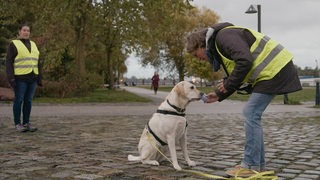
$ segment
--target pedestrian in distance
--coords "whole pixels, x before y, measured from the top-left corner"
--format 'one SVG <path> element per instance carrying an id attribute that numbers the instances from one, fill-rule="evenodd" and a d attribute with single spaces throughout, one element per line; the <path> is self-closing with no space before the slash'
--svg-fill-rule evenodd
<path id="1" fill-rule="evenodd" d="M 32 106 L 32 100 L 36 89 L 36 85 L 42 86 L 41 75 L 41 68 L 39 60 L 39 51 L 35 43 L 30 40 L 30 25 L 24 24 L 19 27 L 18 34 L 18 39 L 12 40 L 8 47 L 7 51 L 6 60 L 6 71 L 8 80 L 10 84 L 14 91 L 13 114 L 15 127 L 17 131 L 22 132 L 30 131 L 33 132 L 37 130 L 37 128 L 32 126 L 30 122 L 30 117 Z M 22 123 L 21 120 L 21 113 L 22 115 Z"/>
<path id="2" fill-rule="evenodd" d="M 159 85 L 159 80 L 160 80 L 159 76 L 157 72 L 154 72 L 154 74 L 152 78 L 151 77 L 152 82 L 152 86 L 151 86 L 154 91 L 154 94 L 157 94 L 158 89 Z"/>
<path id="3" fill-rule="evenodd" d="M 302 89 L 295 67 L 292 61 L 293 55 L 281 45 L 267 36 L 251 29 L 235 26 L 233 24 L 225 22 L 216 24 L 211 27 L 207 28 L 191 33 L 187 37 L 186 49 L 188 53 L 199 59 L 199 61 L 209 61 L 212 66 L 214 72 L 223 67 L 226 77 L 220 80 L 215 91 L 207 95 L 207 103 L 220 102 L 227 98 L 236 91 L 243 94 L 251 94 L 243 110 L 245 134 L 245 139 L 244 156 L 241 164 L 225 172 L 232 177 L 239 173 L 238 176 L 247 177 L 255 174 L 250 170 L 254 170 L 259 172 L 264 171 L 266 167 L 264 146 L 263 129 L 261 125 L 261 116 L 274 97 L 279 94 L 291 93 Z"/>

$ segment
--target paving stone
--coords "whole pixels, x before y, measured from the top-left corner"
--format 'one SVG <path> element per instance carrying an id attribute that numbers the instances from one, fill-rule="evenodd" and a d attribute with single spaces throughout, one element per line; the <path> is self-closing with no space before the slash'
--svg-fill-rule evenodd
<path id="1" fill-rule="evenodd" d="M 9 179 L 10 176 L 8 174 L 0 173 L 0 179 Z"/>
<path id="2" fill-rule="evenodd" d="M 71 168 L 75 168 L 84 166 L 84 164 L 63 164 L 65 165 L 60 165 L 56 167 L 59 168 L 69 168 L 67 169 Z"/>
<path id="3" fill-rule="evenodd" d="M 299 155 L 297 156 L 296 157 L 296 158 L 309 159 L 310 159 L 314 156 L 310 155 Z"/>
<path id="4" fill-rule="evenodd" d="M 310 179 L 305 177 L 298 177 L 293 179 L 294 180 L 312 180 L 314 179 Z"/>
<path id="5" fill-rule="evenodd" d="M 214 164 L 218 164 L 227 166 L 231 167 L 229 166 L 234 166 L 237 164 L 235 162 L 221 161 L 215 161 L 211 162 Z"/>
<path id="6" fill-rule="evenodd" d="M 299 161 L 294 163 L 299 164 L 315 167 L 318 167 L 320 165 L 317 163 L 307 162 L 303 162 Z"/>
<path id="7" fill-rule="evenodd" d="M 283 178 L 291 178 L 291 179 L 297 176 L 297 174 L 287 173 L 277 173 L 276 175 Z"/>
<path id="8" fill-rule="evenodd" d="M 290 169 L 282 169 L 282 172 L 289 173 L 298 174 L 302 172 L 302 170 Z"/>
<path id="9" fill-rule="evenodd" d="M 318 175 L 314 175 L 304 174 L 300 174 L 296 177 L 302 178 L 311 179 L 319 179 L 320 176 Z"/>
<path id="10" fill-rule="evenodd" d="M 21 172 L 31 172 L 41 170 L 45 170 L 49 168 L 46 167 L 26 167 L 18 170 Z"/>
<path id="11" fill-rule="evenodd" d="M 313 174 L 320 175 L 320 169 L 319 171 L 313 170 L 307 170 L 303 173 L 308 174 Z"/>
<path id="12" fill-rule="evenodd" d="M 290 161 L 277 159 L 275 159 L 271 161 L 272 163 L 279 164 L 290 164 Z"/>
<path id="13" fill-rule="evenodd" d="M 100 171 L 98 174 L 98 175 L 107 176 L 107 177 L 110 176 L 123 174 L 125 172 L 123 170 L 115 169 L 105 169 L 107 170 Z"/>
<path id="14" fill-rule="evenodd" d="M 103 176 L 101 176 L 93 174 L 83 174 L 75 176 L 74 177 L 74 178 L 79 179 L 85 179 L 90 180 L 103 179 Z"/>
<path id="15" fill-rule="evenodd" d="M 286 180 L 288 178 L 281 177 L 277 177 L 278 179 L 276 180 Z"/>
<path id="16" fill-rule="evenodd" d="M 285 168 L 292 169 L 306 170 L 310 169 L 310 167 L 305 165 L 300 165 L 292 163 L 292 164 L 289 165 Z"/>
<path id="17" fill-rule="evenodd" d="M 53 178 L 70 178 L 75 176 L 76 175 L 78 174 L 71 170 L 63 170 L 63 171 L 55 173 L 50 176 Z"/>
<path id="18" fill-rule="evenodd" d="M 1 111 L 0 132 L 0 140 L 0 179 L 22 179 L 26 180 L 43 179 L 91 179 L 134 180 L 147 179 L 186 180 L 205 179 L 193 174 L 176 171 L 168 161 L 161 162 L 159 166 L 144 165 L 140 162 L 129 162 L 127 158 L 128 154 L 138 155 L 138 144 L 141 133 L 151 114 L 121 115 L 72 115 L 64 116 L 62 112 L 60 116 L 53 115 L 43 115 L 39 116 L 35 113 L 31 122 L 41 128 L 36 133 L 17 133 L 12 126 L 12 115 L 4 117 Z M 279 180 L 298 179 L 320 179 L 320 122 L 320 111 L 312 112 L 297 111 L 293 112 L 272 112 L 264 114 L 263 119 L 266 144 L 266 152 L 267 170 L 274 170 Z M 231 168 L 240 163 L 243 157 L 244 137 L 243 118 L 241 113 L 207 113 L 198 113 L 188 114 L 189 123 L 188 130 L 188 148 L 191 159 L 197 161 L 197 166 L 191 168 L 186 164 L 181 151 L 181 147 L 177 148 L 177 154 L 179 163 L 182 168 L 197 170 L 210 174 L 221 176 L 225 176 L 225 170 Z M 89 106 L 72 105 L 80 112 Z M 127 106 L 115 105 L 119 108 L 131 108 Z M 144 107 L 149 108 L 150 104 Z"/>

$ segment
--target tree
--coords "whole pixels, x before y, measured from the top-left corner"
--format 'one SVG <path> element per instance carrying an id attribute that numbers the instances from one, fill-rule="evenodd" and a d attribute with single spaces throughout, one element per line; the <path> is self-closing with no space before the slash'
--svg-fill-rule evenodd
<path id="1" fill-rule="evenodd" d="M 4 54 L 10 39 L 14 38 L 17 33 L 18 25 L 23 22 L 29 22 L 32 26 L 32 38 L 37 44 L 40 51 L 44 74 L 44 80 L 64 82 L 66 85 L 73 84 L 78 91 L 87 91 L 92 76 L 99 76 L 105 78 L 104 82 L 109 84 L 111 89 L 115 80 L 119 80 L 122 73 L 126 71 L 124 60 L 131 52 L 135 51 L 142 56 L 142 64 L 150 64 L 174 73 L 178 72 L 181 80 L 186 72 L 184 53 L 184 35 L 196 26 L 197 22 L 188 20 L 197 13 L 192 14 L 193 10 L 186 0 L 160 0 L 156 1 L 142 0 L 48 0 L 21 0 L 19 1 L 1 1 L 0 12 L 1 35 L 0 44 L 0 49 Z"/>
<path id="2" fill-rule="evenodd" d="M 207 27 L 216 23 L 219 17 L 213 12 L 207 9 L 201 11 L 198 9 L 190 6 L 187 2 L 182 0 L 174 1 L 158 0 L 160 1 L 153 1 L 145 4 L 146 23 L 148 24 L 146 34 L 145 32 L 143 47 L 138 53 L 142 58 L 142 64 L 146 66 L 146 65 L 150 64 L 156 67 L 163 67 L 160 69 L 166 69 L 170 72 L 178 71 L 179 80 L 182 81 L 187 72 L 184 50 L 185 42 L 185 36 L 194 29 L 200 27 Z"/>
<path id="3" fill-rule="evenodd" d="M 141 62 L 145 67 L 149 64 L 155 67 L 155 69 L 167 69 L 167 72 L 174 72 L 175 70 L 184 69 L 183 65 L 179 63 L 181 58 L 178 54 L 171 54 L 169 53 L 175 51 L 180 48 L 183 52 L 183 47 L 181 46 L 174 47 L 172 44 L 178 45 L 175 42 L 180 36 L 172 37 L 172 33 L 176 33 L 174 28 L 175 26 L 177 15 L 185 13 L 186 9 L 190 8 L 189 4 L 183 0 L 159 0 L 157 1 L 145 1 L 143 8 L 146 21 L 146 25 L 143 31 L 145 35 L 142 40 L 141 47 L 137 54 L 142 58 Z"/>
<path id="4" fill-rule="evenodd" d="M 110 89 L 113 88 L 114 80 L 114 72 L 113 65 L 118 58 L 112 58 L 117 56 L 112 55 L 116 52 L 122 51 L 126 54 L 131 53 L 131 45 L 133 45 L 135 41 L 134 40 L 137 35 L 132 33 L 138 33 L 137 28 L 138 28 L 137 24 L 141 15 L 140 9 L 141 3 L 140 1 L 116 0 L 103 0 L 101 1 L 96 1 L 95 4 L 98 13 L 96 21 L 97 20 L 101 26 L 98 33 L 100 37 L 100 40 L 105 47 L 106 59 L 106 64 L 107 68 L 106 70 L 107 74 L 106 78 Z"/>
<path id="5" fill-rule="evenodd" d="M 74 1 L 72 5 L 75 11 L 74 12 L 75 17 L 74 15 L 72 26 L 73 25 L 75 33 L 75 56 L 77 67 L 79 71 L 80 76 L 84 76 L 86 74 L 85 61 L 85 45 L 87 38 L 87 30 L 88 22 L 90 22 L 90 17 L 93 7 L 92 0 L 81 0 L 79 1 Z"/>
<path id="6" fill-rule="evenodd" d="M 212 71 L 212 67 L 209 62 L 205 61 L 200 61 L 197 59 L 188 54 L 186 54 L 185 57 L 186 61 L 187 75 L 199 77 L 199 78 L 208 80 L 210 82 L 214 82 L 214 80 L 220 79 L 222 78 L 224 73 L 222 70 L 222 69 L 217 72 Z M 202 87 L 202 84 L 201 85 Z"/>

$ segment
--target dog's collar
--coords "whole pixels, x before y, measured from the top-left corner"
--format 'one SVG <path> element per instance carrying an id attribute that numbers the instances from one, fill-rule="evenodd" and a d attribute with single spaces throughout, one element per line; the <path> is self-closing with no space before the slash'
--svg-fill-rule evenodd
<path id="1" fill-rule="evenodd" d="M 157 109 L 157 113 L 159 113 L 167 115 L 168 114 L 169 115 L 173 115 L 185 117 L 185 113 L 181 113 L 170 111 Z"/>
<path id="2" fill-rule="evenodd" d="M 167 103 L 173 108 L 180 113 L 186 112 L 185 111 L 185 109 L 180 108 L 170 103 L 168 99 L 167 98 Z"/>

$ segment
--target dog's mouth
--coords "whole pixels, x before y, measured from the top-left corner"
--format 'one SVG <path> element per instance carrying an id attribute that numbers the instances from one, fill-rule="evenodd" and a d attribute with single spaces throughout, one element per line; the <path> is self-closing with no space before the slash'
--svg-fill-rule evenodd
<path id="1" fill-rule="evenodd" d="M 199 95 L 199 97 L 193 98 L 190 99 L 189 102 L 197 101 L 201 100 L 201 96 L 202 97 L 204 93 L 201 92 Z"/>
<path id="2" fill-rule="evenodd" d="M 188 101 L 190 102 L 197 101 L 201 100 L 200 96 L 199 98 L 193 98 Z"/>

